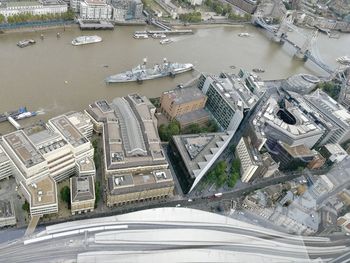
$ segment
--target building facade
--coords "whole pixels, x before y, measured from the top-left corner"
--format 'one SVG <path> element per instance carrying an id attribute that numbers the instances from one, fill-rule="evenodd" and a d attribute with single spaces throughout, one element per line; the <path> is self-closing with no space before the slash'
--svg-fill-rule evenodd
<path id="1" fill-rule="evenodd" d="M 112 7 L 108 4 L 107 4 L 105 0 L 85 0 L 80 2 L 80 18 L 86 20 L 110 20 L 112 17 Z"/>
<path id="2" fill-rule="evenodd" d="M 94 177 L 90 175 L 88 176 L 84 176 L 74 177 L 70 178 L 70 189 L 71 209 L 72 215 L 83 213 L 90 212 L 94 210 L 95 202 L 95 190 Z"/>
<path id="3" fill-rule="evenodd" d="M 258 100 L 258 97 L 252 93 L 242 80 L 234 76 L 222 73 L 220 76 L 200 75 L 198 87 L 208 97 L 206 106 L 223 129 L 230 131 L 235 132 L 246 114 L 253 108 Z"/>
<path id="4" fill-rule="evenodd" d="M 0 7 L 0 13 L 6 17 L 22 14 L 40 15 L 53 14 L 60 14 L 64 13 L 68 11 L 68 7 L 66 3 L 60 0 L 51 0 L 49 1 L 27 2 L 1 2 Z"/>

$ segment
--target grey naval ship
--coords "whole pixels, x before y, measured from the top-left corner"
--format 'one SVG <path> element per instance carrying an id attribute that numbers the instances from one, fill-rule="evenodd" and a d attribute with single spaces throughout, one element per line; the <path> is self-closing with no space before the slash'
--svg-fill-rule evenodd
<path id="1" fill-rule="evenodd" d="M 145 80 L 147 80 L 159 78 L 169 76 L 173 77 L 178 74 L 186 72 L 192 70 L 194 66 L 192 64 L 188 63 L 185 64 L 168 62 L 165 57 L 162 64 L 156 64 L 151 68 L 146 68 L 147 59 L 145 58 L 142 65 L 139 65 L 129 71 L 107 77 L 105 81 L 108 83 L 115 83 L 132 82 L 136 81 L 140 83 Z"/>

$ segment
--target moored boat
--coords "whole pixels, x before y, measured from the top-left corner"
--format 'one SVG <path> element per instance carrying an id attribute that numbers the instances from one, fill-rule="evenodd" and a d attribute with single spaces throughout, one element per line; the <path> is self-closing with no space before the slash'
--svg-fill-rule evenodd
<path id="1" fill-rule="evenodd" d="M 171 39 L 165 38 L 167 39 L 164 39 L 160 40 L 160 44 L 165 45 L 165 44 L 169 44 L 173 42 L 173 40 Z"/>
<path id="2" fill-rule="evenodd" d="M 166 35 L 161 33 L 154 33 L 153 35 L 152 33 L 152 38 L 157 39 L 165 39 L 166 37 Z"/>
<path id="3" fill-rule="evenodd" d="M 132 82 L 136 81 L 141 83 L 143 80 L 147 80 L 170 76 L 174 77 L 175 75 L 189 71 L 193 69 L 194 67 L 192 64 L 188 63 L 185 64 L 168 62 L 165 58 L 163 63 L 159 65 L 160 64 L 156 64 L 151 68 L 146 68 L 147 59 L 144 59 L 144 63 L 128 71 L 118 74 L 107 77 L 105 81 L 108 83 L 115 83 Z"/>
<path id="4" fill-rule="evenodd" d="M 134 36 L 135 39 L 148 39 L 149 38 L 148 34 L 144 33 L 135 33 Z"/>
<path id="5" fill-rule="evenodd" d="M 24 39 L 26 40 L 22 40 L 17 43 L 17 46 L 22 47 L 20 48 L 26 47 L 32 45 L 33 45 L 37 42 L 35 40 L 31 39 Z"/>
<path id="6" fill-rule="evenodd" d="M 102 38 L 96 35 L 91 35 L 93 36 L 80 36 L 72 40 L 72 45 L 76 46 L 88 44 L 97 43 L 102 41 Z"/>

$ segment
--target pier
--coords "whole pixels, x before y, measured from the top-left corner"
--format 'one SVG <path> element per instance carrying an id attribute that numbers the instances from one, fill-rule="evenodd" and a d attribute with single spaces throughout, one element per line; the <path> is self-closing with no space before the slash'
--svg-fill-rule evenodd
<path id="1" fill-rule="evenodd" d="M 135 34 L 146 34 L 150 35 L 157 34 L 174 35 L 192 34 L 194 34 L 193 30 L 189 29 L 185 30 L 156 30 L 140 31 L 136 31 Z"/>
<path id="2" fill-rule="evenodd" d="M 79 26 L 81 30 L 88 30 L 92 29 L 97 30 L 112 30 L 114 29 L 114 25 L 112 23 L 105 21 L 88 21 L 78 20 Z"/>

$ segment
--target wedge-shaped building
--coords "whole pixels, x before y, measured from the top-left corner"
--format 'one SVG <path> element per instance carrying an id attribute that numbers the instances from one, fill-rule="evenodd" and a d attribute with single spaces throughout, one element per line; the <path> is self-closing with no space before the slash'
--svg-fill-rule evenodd
<path id="1" fill-rule="evenodd" d="M 232 137 L 233 133 L 225 132 L 220 133 L 211 133 L 196 135 L 198 134 L 190 135 L 182 135 L 174 136 L 170 144 L 172 151 L 172 158 L 174 163 L 176 163 L 175 169 L 182 189 L 185 193 L 191 192 L 200 181 L 227 146 Z"/>
<path id="2" fill-rule="evenodd" d="M 174 186 L 172 177 L 168 170 L 168 164 L 158 135 L 157 126 L 157 121 L 155 117 L 155 108 L 146 97 L 142 97 L 137 94 L 132 94 L 122 98 L 116 98 L 110 104 L 106 101 L 98 101 L 91 105 L 86 111 L 93 121 L 95 131 L 103 133 L 105 180 L 108 181 L 107 196 L 107 203 L 109 206 L 158 198 L 166 197 L 172 194 Z M 166 175 L 166 178 L 158 178 L 156 174 L 161 174 Z"/>

